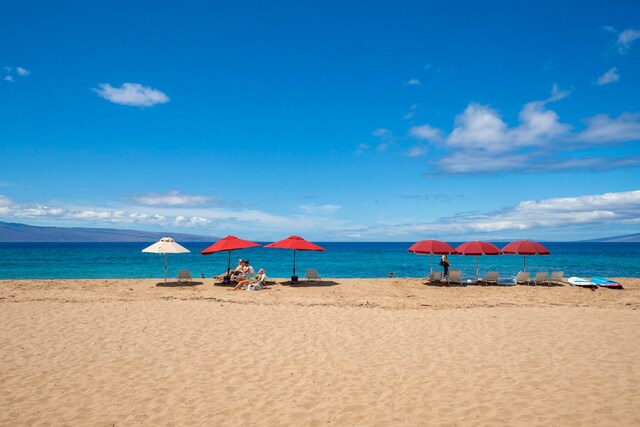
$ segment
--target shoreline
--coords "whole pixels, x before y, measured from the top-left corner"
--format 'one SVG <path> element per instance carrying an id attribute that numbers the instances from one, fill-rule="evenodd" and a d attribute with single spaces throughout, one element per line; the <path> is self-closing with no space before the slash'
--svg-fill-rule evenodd
<path id="1" fill-rule="evenodd" d="M 577 287 L 566 284 L 562 286 L 529 286 L 525 285 L 505 286 L 486 285 L 446 286 L 426 284 L 424 279 L 404 278 L 335 279 L 327 278 L 318 283 L 290 285 L 287 278 L 268 279 L 270 284 L 263 290 L 254 292 L 231 291 L 233 286 L 221 285 L 217 279 L 194 279 L 189 283 L 167 282 L 166 287 L 162 278 L 132 279 L 58 279 L 36 280 L 0 280 L 0 302 L 52 301 L 71 302 L 91 302 L 153 300 L 205 300 L 273 305 L 280 304 L 339 306 L 360 306 L 379 307 L 391 309 L 458 308 L 513 306 L 529 307 L 574 306 L 640 308 L 640 278 L 612 278 L 623 284 L 624 289 L 593 289 Z"/>

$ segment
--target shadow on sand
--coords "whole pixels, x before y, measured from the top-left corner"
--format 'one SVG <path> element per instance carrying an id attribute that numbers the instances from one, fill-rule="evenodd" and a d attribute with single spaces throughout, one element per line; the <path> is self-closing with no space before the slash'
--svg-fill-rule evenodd
<path id="1" fill-rule="evenodd" d="M 317 287 L 334 286 L 340 284 L 334 281 L 328 280 L 321 280 L 317 282 L 307 282 L 301 279 L 297 284 L 293 284 L 289 281 L 277 282 L 279 284 L 284 286 L 295 287 Z"/>
<path id="2" fill-rule="evenodd" d="M 179 282 L 175 281 L 173 282 L 166 282 L 168 283 L 161 282 L 156 284 L 157 287 L 189 287 L 193 286 L 204 285 L 204 282 L 193 281 L 189 282 Z"/>

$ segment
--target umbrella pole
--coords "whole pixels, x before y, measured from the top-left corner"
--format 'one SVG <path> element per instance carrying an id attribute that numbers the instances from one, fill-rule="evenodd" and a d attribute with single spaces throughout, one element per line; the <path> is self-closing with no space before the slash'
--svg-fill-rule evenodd
<path id="1" fill-rule="evenodd" d="M 296 251 L 294 248 L 293 259 L 293 274 L 291 275 L 295 276 L 296 272 L 295 270 L 296 262 Z"/>
<path id="2" fill-rule="evenodd" d="M 476 255 L 476 282 L 478 279 L 478 262 L 479 256 Z"/>
<path id="3" fill-rule="evenodd" d="M 166 286 L 167 280 L 167 269 L 168 259 L 168 255 L 169 254 L 165 253 L 164 274 L 164 282 Z"/>
<path id="4" fill-rule="evenodd" d="M 526 255 L 523 256 L 524 262 L 524 270 L 526 273 Z"/>
<path id="5" fill-rule="evenodd" d="M 231 275 L 230 274 L 230 257 L 231 251 L 228 251 L 228 261 L 227 276 Z"/>
<path id="6" fill-rule="evenodd" d="M 431 254 L 430 257 L 430 274 L 432 278 L 433 269 L 432 265 L 433 261 L 433 254 Z"/>

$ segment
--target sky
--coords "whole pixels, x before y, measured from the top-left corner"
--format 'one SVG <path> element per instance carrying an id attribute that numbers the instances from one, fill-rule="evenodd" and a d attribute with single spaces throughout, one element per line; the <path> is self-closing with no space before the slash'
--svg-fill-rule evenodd
<path id="1" fill-rule="evenodd" d="M 0 220 L 35 225 L 99 227 L 188 233 L 271 241 L 297 234 L 315 241 L 380 241 L 529 239 L 547 241 L 578 240 L 640 232 L 640 1 L 219 1 L 53 2 L 28 0 L 2 3 L 0 16 Z"/>

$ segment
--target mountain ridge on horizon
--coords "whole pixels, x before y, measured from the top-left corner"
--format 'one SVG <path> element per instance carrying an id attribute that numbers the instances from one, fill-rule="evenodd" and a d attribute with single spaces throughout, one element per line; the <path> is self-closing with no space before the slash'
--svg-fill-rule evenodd
<path id="1" fill-rule="evenodd" d="M 0 243 L 50 243 L 75 242 L 79 243 L 108 242 L 154 242 L 166 236 L 172 237 L 176 240 L 187 242 L 214 242 L 219 237 L 183 233 L 163 232 L 102 228 L 68 227 L 42 226 L 36 226 L 19 223 L 0 222 Z"/>
<path id="2" fill-rule="evenodd" d="M 220 237 L 184 233 L 147 231 L 135 230 L 102 228 L 76 227 L 37 226 L 20 223 L 12 223 L 0 221 L 0 243 L 28 243 L 32 242 L 45 243 L 72 242 L 82 243 L 103 242 L 152 242 L 166 236 L 172 237 L 176 240 L 186 242 L 210 242 L 218 240 Z M 640 233 L 626 234 L 601 238 L 573 241 L 576 242 L 640 242 Z M 519 239 L 494 239 L 490 241 L 507 242 Z"/>

